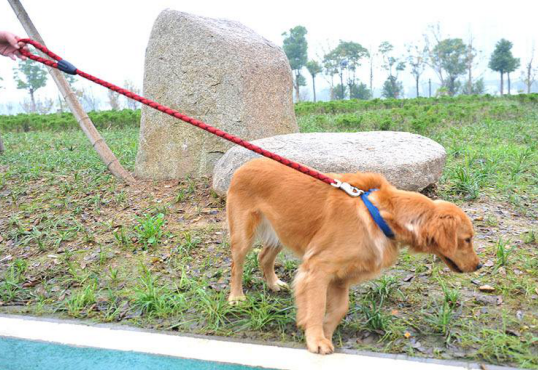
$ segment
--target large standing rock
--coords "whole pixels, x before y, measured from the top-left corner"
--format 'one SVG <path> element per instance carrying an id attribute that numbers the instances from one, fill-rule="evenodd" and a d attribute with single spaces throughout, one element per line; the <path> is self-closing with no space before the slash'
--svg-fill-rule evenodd
<path id="1" fill-rule="evenodd" d="M 245 139 L 250 140 L 298 131 L 292 99 L 292 77 L 288 60 L 281 49 L 238 22 L 201 17 L 172 10 L 165 10 L 160 14 L 153 27 L 146 53 L 144 84 L 144 96 Z M 142 110 L 141 130 L 135 172 L 138 177 L 157 180 L 179 178 L 189 175 L 196 176 L 210 174 L 215 163 L 232 144 L 186 123 L 144 106 Z"/>
<path id="2" fill-rule="evenodd" d="M 446 153 L 441 145 L 430 139 L 414 134 L 403 132 L 387 132 L 332 133 L 312 133 L 283 135 L 253 141 L 255 145 L 322 172 L 344 173 L 359 172 L 373 172 L 382 173 L 392 184 L 401 189 L 418 191 L 435 182 L 440 178 L 445 163 Z M 219 195 L 225 195 L 234 172 L 243 164 L 259 155 L 240 147 L 233 147 L 216 164 L 213 176 L 213 188 Z"/>

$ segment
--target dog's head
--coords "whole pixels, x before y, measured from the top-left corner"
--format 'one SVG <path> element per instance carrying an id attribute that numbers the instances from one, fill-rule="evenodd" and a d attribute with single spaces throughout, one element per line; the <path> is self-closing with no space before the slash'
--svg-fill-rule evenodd
<path id="1" fill-rule="evenodd" d="M 423 243 L 426 244 L 423 251 L 435 254 L 440 257 L 443 261 L 452 271 L 459 272 L 472 272 L 477 270 L 482 267 L 473 246 L 474 229 L 469 217 L 458 207 L 451 203 L 443 201 L 435 201 L 435 211 L 433 217 L 425 222 L 424 226 L 421 231 Z"/>

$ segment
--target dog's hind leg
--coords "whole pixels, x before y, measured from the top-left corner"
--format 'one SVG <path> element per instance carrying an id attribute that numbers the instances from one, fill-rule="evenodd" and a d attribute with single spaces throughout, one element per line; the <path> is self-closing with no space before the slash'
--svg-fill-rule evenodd
<path id="1" fill-rule="evenodd" d="M 255 232 L 260 220 L 259 215 L 252 213 L 232 214 L 229 212 L 228 220 L 230 232 L 230 239 L 232 259 L 231 278 L 231 285 L 230 294 L 227 300 L 232 304 L 238 301 L 245 300 L 242 287 L 243 269 L 245 258 L 247 254 L 252 248 L 255 236 Z"/>
<path id="2" fill-rule="evenodd" d="M 327 291 L 327 305 L 323 328 L 326 339 L 331 339 L 336 328 L 348 311 L 349 305 L 349 283 L 336 280 L 331 282 Z"/>
<path id="3" fill-rule="evenodd" d="M 276 246 L 264 246 L 262 250 L 258 253 L 258 259 L 259 265 L 268 286 L 272 291 L 279 291 L 283 288 L 288 289 L 288 284 L 280 280 L 275 273 L 274 269 L 274 265 L 276 257 L 283 247 L 280 245 Z"/>

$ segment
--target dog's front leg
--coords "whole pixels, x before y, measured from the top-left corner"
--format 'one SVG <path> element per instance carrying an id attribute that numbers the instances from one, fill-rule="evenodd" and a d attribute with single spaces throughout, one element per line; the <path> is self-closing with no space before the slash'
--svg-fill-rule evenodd
<path id="1" fill-rule="evenodd" d="M 302 264 L 295 281 L 295 291 L 297 310 L 297 322 L 298 326 L 304 329 L 308 350 L 315 353 L 325 354 L 329 354 L 334 351 L 334 347 L 330 338 L 326 338 L 324 334 L 323 325 L 325 315 L 327 290 L 329 284 L 330 278 L 322 269 L 318 269 L 318 265 L 313 261 L 309 261 Z"/>
<path id="2" fill-rule="evenodd" d="M 331 339 L 336 328 L 345 315 L 347 314 L 349 306 L 349 282 L 338 280 L 330 282 L 327 292 L 327 303 L 326 314 L 324 320 L 324 333 L 326 338 Z"/>

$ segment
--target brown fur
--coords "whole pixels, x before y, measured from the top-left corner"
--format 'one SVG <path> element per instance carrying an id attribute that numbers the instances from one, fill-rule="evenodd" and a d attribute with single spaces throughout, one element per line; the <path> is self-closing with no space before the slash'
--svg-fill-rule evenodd
<path id="1" fill-rule="evenodd" d="M 418 193 L 398 190 L 381 175 L 371 173 L 329 174 L 362 190 L 377 188 L 369 197 L 396 235 L 395 239 L 388 239 L 375 223 L 360 198 L 353 198 L 342 191 L 268 159 L 257 159 L 244 164 L 234 175 L 227 196 L 227 216 L 229 225 L 232 257 L 232 269 L 230 302 L 243 301 L 242 278 L 244 260 L 257 235 L 265 244 L 259 255 L 260 266 L 269 287 L 275 291 L 286 285 L 274 273 L 274 259 L 284 245 L 302 259 L 294 284 L 297 313 L 297 324 L 304 329 L 308 350 L 326 355 L 334 350 L 331 338 L 335 329 L 348 310 L 348 298 L 350 285 L 374 278 L 396 261 L 401 246 L 409 246 L 412 251 L 436 254 L 453 270 L 459 272 L 471 272 L 481 267 L 472 245 L 473 228 L 469 219 L 461 209 L 449 202 L 433 201 Z"/>

